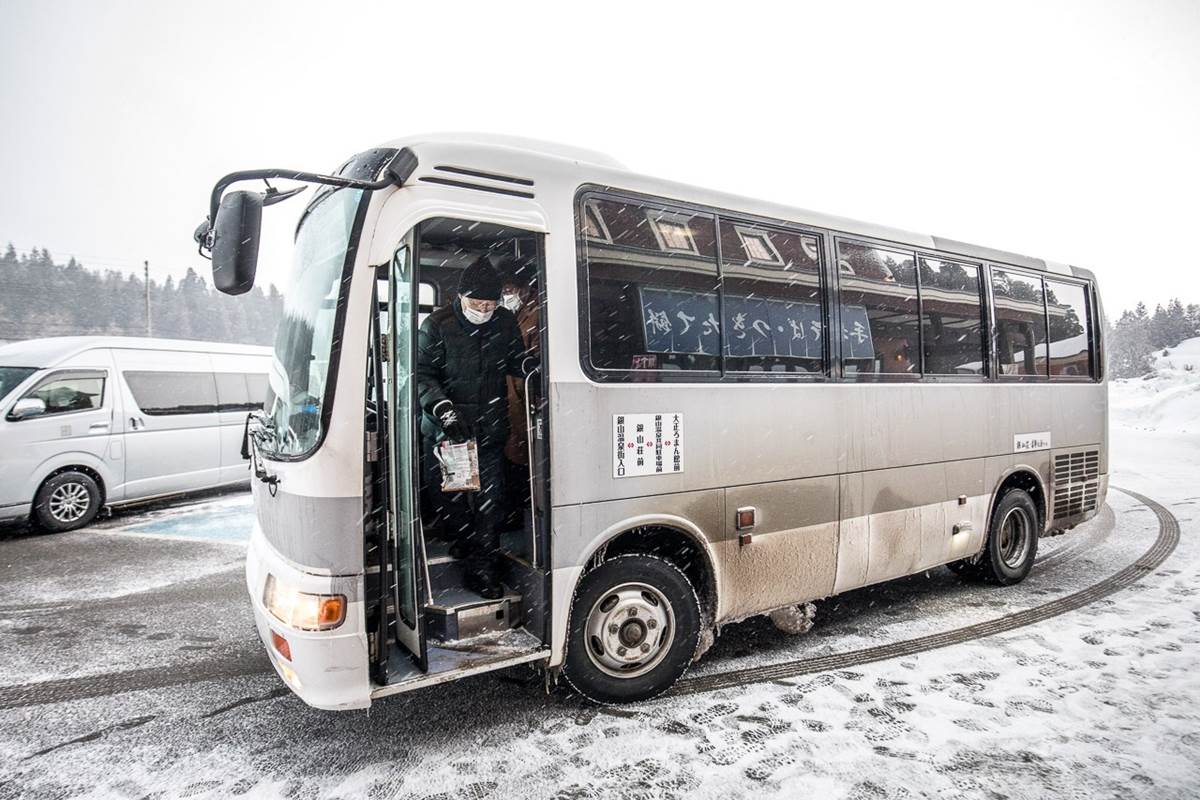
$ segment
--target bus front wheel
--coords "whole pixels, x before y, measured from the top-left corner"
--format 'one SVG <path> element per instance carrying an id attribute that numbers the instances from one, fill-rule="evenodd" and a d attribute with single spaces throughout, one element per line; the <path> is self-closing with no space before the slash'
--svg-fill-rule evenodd
<path id="1" fill-rule="evenodd" d="M 630 554 L 616 556 L 584 575 L 575 593 L 569 626 L 564 675 L 575 691 L 598 703 L 622 703 L 646 700 L 663 693 L 683 675 L 696 653 L 701 626 L 701 608 L 696 592 L 683 572 L 668 561 L 650 555 Z"/>

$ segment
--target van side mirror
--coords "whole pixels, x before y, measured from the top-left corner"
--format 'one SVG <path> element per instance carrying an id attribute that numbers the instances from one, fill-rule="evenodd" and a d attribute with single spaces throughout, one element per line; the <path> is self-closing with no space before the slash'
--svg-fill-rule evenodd
<path id="1" fill-rule="evenodd" d="M 231 191 L 223 196 L 213 225 L 212 256 L 213 281 L 215 288 L 225 294 L 238 295 L 248 292 L 254 284 L 260 239 L 263 195 L 255 192 L 243 191 Z"/>
<path id="2" fill-rule="evenodd" d="M 9 420 L 16 421 L 42 415 L 46 413 L 47 408 L 46 404 L 42 399 L 34 397 L 26 397 L 17 401 L 8 416 Z"/>

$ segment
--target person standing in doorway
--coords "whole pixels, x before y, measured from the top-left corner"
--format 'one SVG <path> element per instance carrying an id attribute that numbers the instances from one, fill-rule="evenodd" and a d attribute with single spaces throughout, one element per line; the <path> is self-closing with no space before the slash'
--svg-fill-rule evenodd
<path id="1" fill-rule="evenodd" d="M 509 437 L 508 376 L 522 378 L 536 366 L 536 359 L 526 350 L 514 313 L 499 305 L 503 283 L 484 255 L 469 265 L 460 278 L 459 293 L 452 303 L 432 313 L 419 328 L 416 368 L 418 398 L 422 413 L 422 457 L 429 496 L 437 497 L 444 528 L 456 541 L 451 554 L 465 559 L 468 588 L 491 600 L 504 594 L 498 573 L 499 527 L 504 509 L 505 485 L 504 447 Z M 478 492 L 442 493 L 440 469 L 433 452 L 443 439 L 461 443 L 473 437 L 477 443 L 481 486 Z"/>

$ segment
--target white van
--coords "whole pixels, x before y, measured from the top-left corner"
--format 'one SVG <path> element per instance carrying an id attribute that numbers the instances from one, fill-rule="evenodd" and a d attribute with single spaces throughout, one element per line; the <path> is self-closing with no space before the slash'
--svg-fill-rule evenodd
<path id="1" fill-rule="evenodd" d="M 0 520 L 30 518 L 47 531 L 66 531 L 89 524 L 103 507 L 245 482 L 249 480 L 248 463 L 240 457 L 245 414 L 262 406 L 267 394 L 271 348 L 178 340 L 113 337 L 66 337 L 32 340 L 0 346 Z"/>

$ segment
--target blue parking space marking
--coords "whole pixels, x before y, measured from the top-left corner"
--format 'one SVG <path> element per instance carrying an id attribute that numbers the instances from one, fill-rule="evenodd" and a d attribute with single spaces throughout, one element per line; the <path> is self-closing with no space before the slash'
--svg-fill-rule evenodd
<path id="1" fill-rule="evenodd" d="M 197 510 L 183 510 L 174 514 L 168 513 L 158 518 L 117 528 L 113 532 L 205 540 L 236 542 L 245 542 L 249 540 L 254 518 L 253 506 L 247 504 L 242 506 Z"/>

